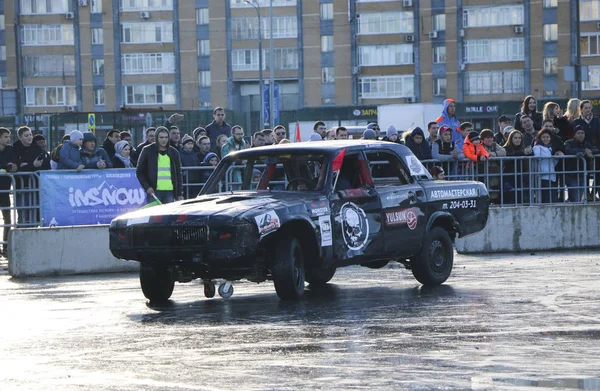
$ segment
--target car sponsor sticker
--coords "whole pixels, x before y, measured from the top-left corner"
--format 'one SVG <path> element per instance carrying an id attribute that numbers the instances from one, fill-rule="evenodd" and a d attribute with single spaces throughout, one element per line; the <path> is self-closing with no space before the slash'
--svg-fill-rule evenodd
<path id="1" fill-rule="evenodd" d="M 436 200 L 458 198 L 468 198 L 477 197 L 478 193 L 477 188 L 473 187 L 469 187 L 465 188 L 444 189 L 436 190 L 431 190 L 428 197 L 432 200 Z"/>
<path id="2" fill-rule="evenodd" d="M 406 209 L 402 209 L 399 208 L 385 211 L 385 222 L 386 226 L 390 226 L 407 225 L 410 230 L 414 230 L 417 226 L 418 222 L 418 209 L 414 208 Z"/>
<path id="3" fill-rule="evenodd" d="M 408 198 L 408 193 L 406 192 L 393 192 L 385 197 L 386 200 L 404 200 Z"/>
<path id="4" fill-rule="evenodd" d="M 127 222 L 126 226 L 148 223 L 150 218 L 149 216 L 142 216 L 144 217 L 131 218 L 127 220 Z"/>
<path id="5" fill-rule="evenodd" d="M 323 247 L 332 245 L 332 233 L 331 218 L 328 214 L 327 216 L 319 216 L 319 222 L 321 237 L 321 246 Z"/>
<path id="6" fill-rule="evenodd" d="M 326 215 L 330 215 L 330 210 L 328 206 L 326 201 L 319 201 L 315 202 L 311 202 L 310 204 L 311 216 L 314 217 Z"/>
<path id="7" fill-rule="evenodd" d="M 340 216 L 343 239 L 347 247 L 351 250 L 361 250 L 366 245 L 369 235 L 369 227 L 367 218 L 364 210 L 359 207 L 355 204 L 351 202 L 347 202 L 340 208 Z"/>
<path id="8" fill-rule="evenodd" d="M 279 217 L 275 211 L 271 210 L 266 213 L 256 216 L 255 220 L 257 224 L 260 235 L 265 235 L 276 230 L 281 226 L 281 222 Z"/>
<path id="9" fill-rule="evenodd" d="M 419 160 L 414 156 L 408 156 L 406 157 L 407 161 L 407 165 L 408 164 L 411 175 L 416 176 L 421 175 L 425 175 L 426 168 L 425 170 L 425 168 Z"/>

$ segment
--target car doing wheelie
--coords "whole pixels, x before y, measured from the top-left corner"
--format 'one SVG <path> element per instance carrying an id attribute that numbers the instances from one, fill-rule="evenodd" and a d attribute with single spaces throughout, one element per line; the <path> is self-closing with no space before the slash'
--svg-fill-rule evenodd
<path id="1" fill-rule="evenodd" d="M 166 300 L 171 296 L 175 282 L 203 281 L 205 295 L 212 298 L 216 292 L 214 281 L 223 281 L 217 292 L 224 298 L 233 294 L 232 281 L 244 279 L 255 282 L 273 281 L 278 296 L 285 300 L 299 299 L 303 294 L 305 282 L 315 285 L 327 283 L 334 275 L 336 268 L 351 265 L 381 268 L 391 261 L 402 262 L 422 284 L 435 285 L 445 283 L 453 269 L 453 240 L 484 229 L 488 217 L 489 197 L 485 186 L 478 182 L 456 181 L 452 182 L 434 181 L 419 161 L 406 147 L 393 143 L 354 140 L 291 144 L 248 149 L 227 155 L 213 173 L 197 198 L 140 210 L 115 218 L 110 225 L 110 248 L 115 257 L 139 262 L 141 284 L 144 295 L 151 300 Z"/>

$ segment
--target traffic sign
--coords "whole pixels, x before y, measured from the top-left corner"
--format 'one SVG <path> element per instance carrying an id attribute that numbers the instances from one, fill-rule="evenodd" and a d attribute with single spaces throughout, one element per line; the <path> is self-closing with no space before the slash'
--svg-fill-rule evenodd
<path id="1" fill-rule="evenodd" d="M 88 113 L 88 128 L 91 132 L 95 133 L 96 121 L 95 115 L 94 113 L 90 113 L 89 115 Z"/>

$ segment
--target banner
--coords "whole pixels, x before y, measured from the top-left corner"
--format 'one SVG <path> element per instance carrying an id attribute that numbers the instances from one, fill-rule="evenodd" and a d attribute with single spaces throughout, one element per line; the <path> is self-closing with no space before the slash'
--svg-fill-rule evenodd
<path id="1" fill-rule="evenodd" d="M 264 104 L 263 111 L 264 119 L 265 123 L 270 123 L 270 95 L 269 84 L 264 84 L 263 88 Z M 279 124 L 279 84 L 275 82 L 273 94 L 274 114 L 275 121 L 273 123 L 274 126 Z"/>
<path id="2" fill-rule="evenodd" d="M 42 226 L 58 226 L 108 224 L 114 218 L 127 212 L 137 210 L 146 204 L 146 195 L 135 174 L 135 169 L 110 169 L 106 170 L 85 170 L 81 172 L 71 171 L 40 171 L 40 194 Z"/>

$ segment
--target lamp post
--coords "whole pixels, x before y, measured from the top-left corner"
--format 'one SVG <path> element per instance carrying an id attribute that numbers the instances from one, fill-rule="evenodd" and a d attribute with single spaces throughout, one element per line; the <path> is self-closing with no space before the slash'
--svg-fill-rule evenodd
<path id="1" fill-rule="evenodd" d="M 261 23 L 260 6 L 256 0 L 246 0 L 243 2 L 251 6 L 255 9 L 257 13 L 258 23 L 258 44 L 259 66 L 259 93 L 261 105 L 260 110 L 260 128 L 263 129 L 265 121 L 264 120 L 264 95 L 263 88 L 264 90 L 263 73 L 263 67 L 262 44 L 262 32 Z"/>

